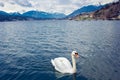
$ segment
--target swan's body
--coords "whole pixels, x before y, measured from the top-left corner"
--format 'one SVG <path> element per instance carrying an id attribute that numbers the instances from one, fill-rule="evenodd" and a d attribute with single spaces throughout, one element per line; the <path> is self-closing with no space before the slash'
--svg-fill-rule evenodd
<path id="1" fill-rule="evenodd" d="M 72 60 L 72 66 L 69 60 L 67 58 L 63 57 L 59 57 L 51 60 L 52 65 L 54 66 L 56 70 L 62 73 L 72 73 L 70 74 L 75 73 L 76 73 L 76 62 L 75 57 L 78 57 L 78 53 L 75 51 L 74 50 L 71 54 Z"/>

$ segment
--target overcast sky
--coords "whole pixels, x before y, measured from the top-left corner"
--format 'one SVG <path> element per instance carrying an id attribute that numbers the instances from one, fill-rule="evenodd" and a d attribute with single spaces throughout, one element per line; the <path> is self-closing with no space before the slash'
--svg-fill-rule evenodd
<path id="1" fill-rule="evenodd" d="M 118 1 L 116 0 L 0 0 L 0 10 L 10 12 L 23 12 L 31 10 L 36 10 L 48 12 L 58 12 L 68 14 L 72 13 L 73 11 L 77 9 L 83 7 L 81 6 L 94 5 L 98 5 L 99 3 L 104 4 L 109 3 L 114 1 Z"/>

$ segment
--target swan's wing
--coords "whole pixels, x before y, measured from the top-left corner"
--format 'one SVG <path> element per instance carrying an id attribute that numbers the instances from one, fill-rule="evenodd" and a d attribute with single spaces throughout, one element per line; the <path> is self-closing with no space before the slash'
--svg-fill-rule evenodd
<path id="1" fill-rule="evenodd" d="M 56 59 L 52 60 L 51 61 L 56 70 L 62 73 L 72 73 L 72 69 L 73 71 L 72 66 L 69 61 L 69 60 L 63 57 L 58 57 L 60 58 L 54 58 Z"/>

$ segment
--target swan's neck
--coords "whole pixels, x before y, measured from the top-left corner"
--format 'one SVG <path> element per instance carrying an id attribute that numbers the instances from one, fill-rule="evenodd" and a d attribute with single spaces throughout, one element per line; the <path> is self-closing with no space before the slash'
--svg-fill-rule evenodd
<path id="1" fill-rule="evenodd" d="M 75 74 L 76 72 L 76 62 L 75 57 L 71 54 L 72 59 L 73 71 Z"/>

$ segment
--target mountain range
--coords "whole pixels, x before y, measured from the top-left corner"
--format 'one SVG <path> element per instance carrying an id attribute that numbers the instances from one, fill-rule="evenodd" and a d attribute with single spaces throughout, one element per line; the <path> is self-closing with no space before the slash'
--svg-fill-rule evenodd
<path id="1" fill-rule="evenodd" d="M 67 15 L 66 15 L 62 13 L 50 13 L 41 11 L 37 11 L 33 10 L 25 12 L 26 13 L 20 14 L 19 12 L 9 13 L 2 11 L 0 11 L 0 21 L 8 21 L 23 20 L 39 20 L 54 19 L 64 19 L 68 18 L 73 17 L 81 13 L 83 13 L 95 11 L 101 8 L 102 7 L 104 6 L 99 5 L 101 6 L 89 5 L 87 6 L 83 6 L 83 7 L 72 12 L 71 14 Z"/>
<path id="2" fill-rule="evenodd" d="M 84 13 L 92 12 L 100 9 L 105 6 L 103 5 L 98 5 L 100 6 L 92 5 L 87 5 L 89 6 L 84 6 L 81 8 L 76 10 L 67 16 L 66 18 L 70 18 L 78 15 Z"/>
<path id="3" fill-rule="evenodd" d="M 104 20 L 120 20 L 120 0 L 119 1 L 107 4 L 100 9 L 97 10 L 92 12 L 87 13 L 83 13 L 70 18 L 72 20 L 91 20 L 92 19 L 101 20 L 99 19 Z"/>
<path id="4" fill-rule="evenodd" d="M 37 11 L 33 10 L 25 12 L 26 13 L 20 14 L 19 12 L 9 13 L 2 11 L 0 11 L 0 21 L 9 21 L 24 20 L 42 20 L 57 19 L 73 19 L 78 20 L 86 18 L 84 19 L 86 19 L 90 18 L 88 19 L 101 19 L 103 18 L 100 18 L 105 15 L 109 17 L 110 14 L 112 16 L 110 17 L 117 15 L 117 16 L 120 15 L 120 7 L 119 9 L 120 5 L 120 1 L 119 1 L 115 3 L 113 3 L 102 5 L 98 5 L 100 6 L 93 5 L 83 6 L 83 7 L 72 12 L 71 14 L 67 15 L 66 15 L 62 13 L 50 13 L 41 11 Z M 104 17 L 104 19 L 108 19 L 109 18 Z M 98 16 L 102 16 L 100 17 Z M 92 18 L 91 17 L 92 15 Z"/>
<path id="5" fill-rule="evenodd" d="M 49 13 L 41 11 L 29 11 L 22 14 L 22 15 L 26 17 L 29 17 L 37 19 L 56 19 L 63 18 L 67 15 L 60 13 Z"/>
<path id="6" fill-rule="evenodd" d="M 120 19 L 120 0 L 117 2 L 116 2 L 108 4 L 99 10 L 98 10 L 94 12 L 93 13 L 92 15 L 94 19 L 98 19 L 109 20 L 115 20 L 113 19 L 118 20 Z"/>
<path id="7" fill-rule="evenodd" d="M 22 14 L 18 13 L 20 12 L 9 13 L 2 11 L 0 11 L 0 21 L 9 21 L 22 20 L 39 20 L 52 19 L 60 19 L 65 17 L 67 15 L 60 13 L 49 13 L 41 11 L 36 11 L 33 10 L 26 12 Z"/>

